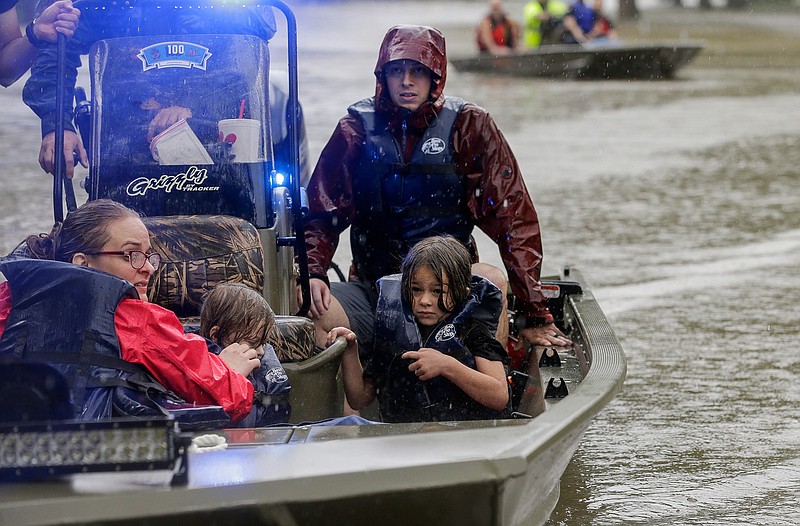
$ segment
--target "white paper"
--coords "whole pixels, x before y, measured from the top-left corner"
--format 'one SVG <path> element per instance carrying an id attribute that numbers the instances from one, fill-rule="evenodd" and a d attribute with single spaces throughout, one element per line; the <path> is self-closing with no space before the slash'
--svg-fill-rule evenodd
<path id="1" fill-rule="evenodd" d="M 212 159 L 196 135 L 189 126 L 186 119 L 182 119 L 165 130 L 152 140 L 150 147 L 153 158 L 161 165 L 213 164 Z"/>

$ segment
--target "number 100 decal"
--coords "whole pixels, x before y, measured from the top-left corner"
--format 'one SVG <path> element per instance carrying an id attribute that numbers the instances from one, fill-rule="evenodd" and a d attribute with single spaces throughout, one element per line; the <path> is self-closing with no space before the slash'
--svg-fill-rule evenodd
<path id="1" fill-rule="evenodd" d="M 189 42 L 173 41 L 157 43 L 141 49 L 137 56 L 142 62 L 144 71 L 156 68 L 194 68 L 206 70 L 208 60 L 212 55 L 207 47 Z"/>

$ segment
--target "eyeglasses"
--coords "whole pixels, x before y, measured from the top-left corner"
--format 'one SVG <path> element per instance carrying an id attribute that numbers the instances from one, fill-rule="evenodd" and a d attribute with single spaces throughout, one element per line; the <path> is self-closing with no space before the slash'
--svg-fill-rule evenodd
<path id="1" fill-rule="evenodd" d="M 155 270 L 159 267 L 161 260 L 161 256 L 157 253 L 153 253 L 147 254 L 141 251 L 101 251 L 99 252 L 85 253 L 88 255 L 110 255 L 123 256 L 127 258 L 133 269 L 139 270 L 144 267 L 146 261 L 150 263 Z"/>

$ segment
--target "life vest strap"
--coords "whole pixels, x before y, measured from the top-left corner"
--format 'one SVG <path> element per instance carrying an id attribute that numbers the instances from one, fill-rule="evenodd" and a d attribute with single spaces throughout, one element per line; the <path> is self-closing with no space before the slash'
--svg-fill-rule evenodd
<path id="1" fill-rule="evenodd" d="M 270 394 L 259 391 L 255 391 L 254 394 L 253 401 L 265 407 L 273 405 L 284 405 L 290 402 L 289 393 L 280 393 Z"/>
<path id="2" fill-rule="evenodd" d="M 78 356 L 78 362 L 74 373 L 73 382 L 73 403 L 76 404 L 76 415 L 81 413 L 81 408 L 77 406 L 84 400 L 85 392 L 90 375 L 91 367 L 91 360 L 99 336 L 99 332 L 95 330 L 88 330 L 84 332 L 84 336 L 80 352 Z"/>
<path id="3" fill-rule="evenodd" d="M 46 362 L 69 365 L 82 363 L 85 356 L 88 364 L 133 373 L 139 373 L 146 372 L 146 369 L 141 365 L 126 361 L 121 358 L 93 353 L 83 353 L 79 354 L 75 353 L 57 352 L 41 352 L 29 357 L 26 361 Z"/>
<path id="4" fill-rule="evenodd" d="M 451 164 L 436 164 L 414 163 L 391 163 L 389 166 L 389 173 L 401 175 L 407 175 L 416 174 L 425 175 L 429 174 L 434 175 L 447 175 L 456 174 L 455 165 Z"/>
<path id="5" fill-rule="evenodd" d="M 413 217 L 417 218 L 428 217 L 448 217 L 456 214 L 462 211 L 460 207 L 454 206 L 402 206 L 398 207 L 391 207 L 389 211 L 393 217 Z"/>

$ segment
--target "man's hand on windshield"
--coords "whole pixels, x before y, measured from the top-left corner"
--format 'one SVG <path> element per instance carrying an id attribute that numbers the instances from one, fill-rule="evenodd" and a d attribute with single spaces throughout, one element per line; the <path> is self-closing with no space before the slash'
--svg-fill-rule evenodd
<path id="1" fill-rule="evenodd" d="M 179 106 L 173 106 L 161 109 L 151 121 L 148 128 L 148 132 L 146 137 L 148 144 L 156 136 L 172 125 L 183 119 L 187 119 L 192 117 L 192 112 L 187 108 Z"/>
<path id="2" fill-rule="evenodd" d="M 81 164 L 84 168 L 88 168 L 88 158 L 81 142 L 77 134 L 72 131 L 65 130 L 64 135 L 64 157 L 66 166 L 65 175 L 67 179 L 72 179 L 74 174 L 74 153 L 77 153 Z M 45 135 L 42 140 L 39 156 L 39 164 L 46 173 L 55 174 L 55 163 L 54 159 L 55 141 L 55 132 L 54 131 Z"/>

